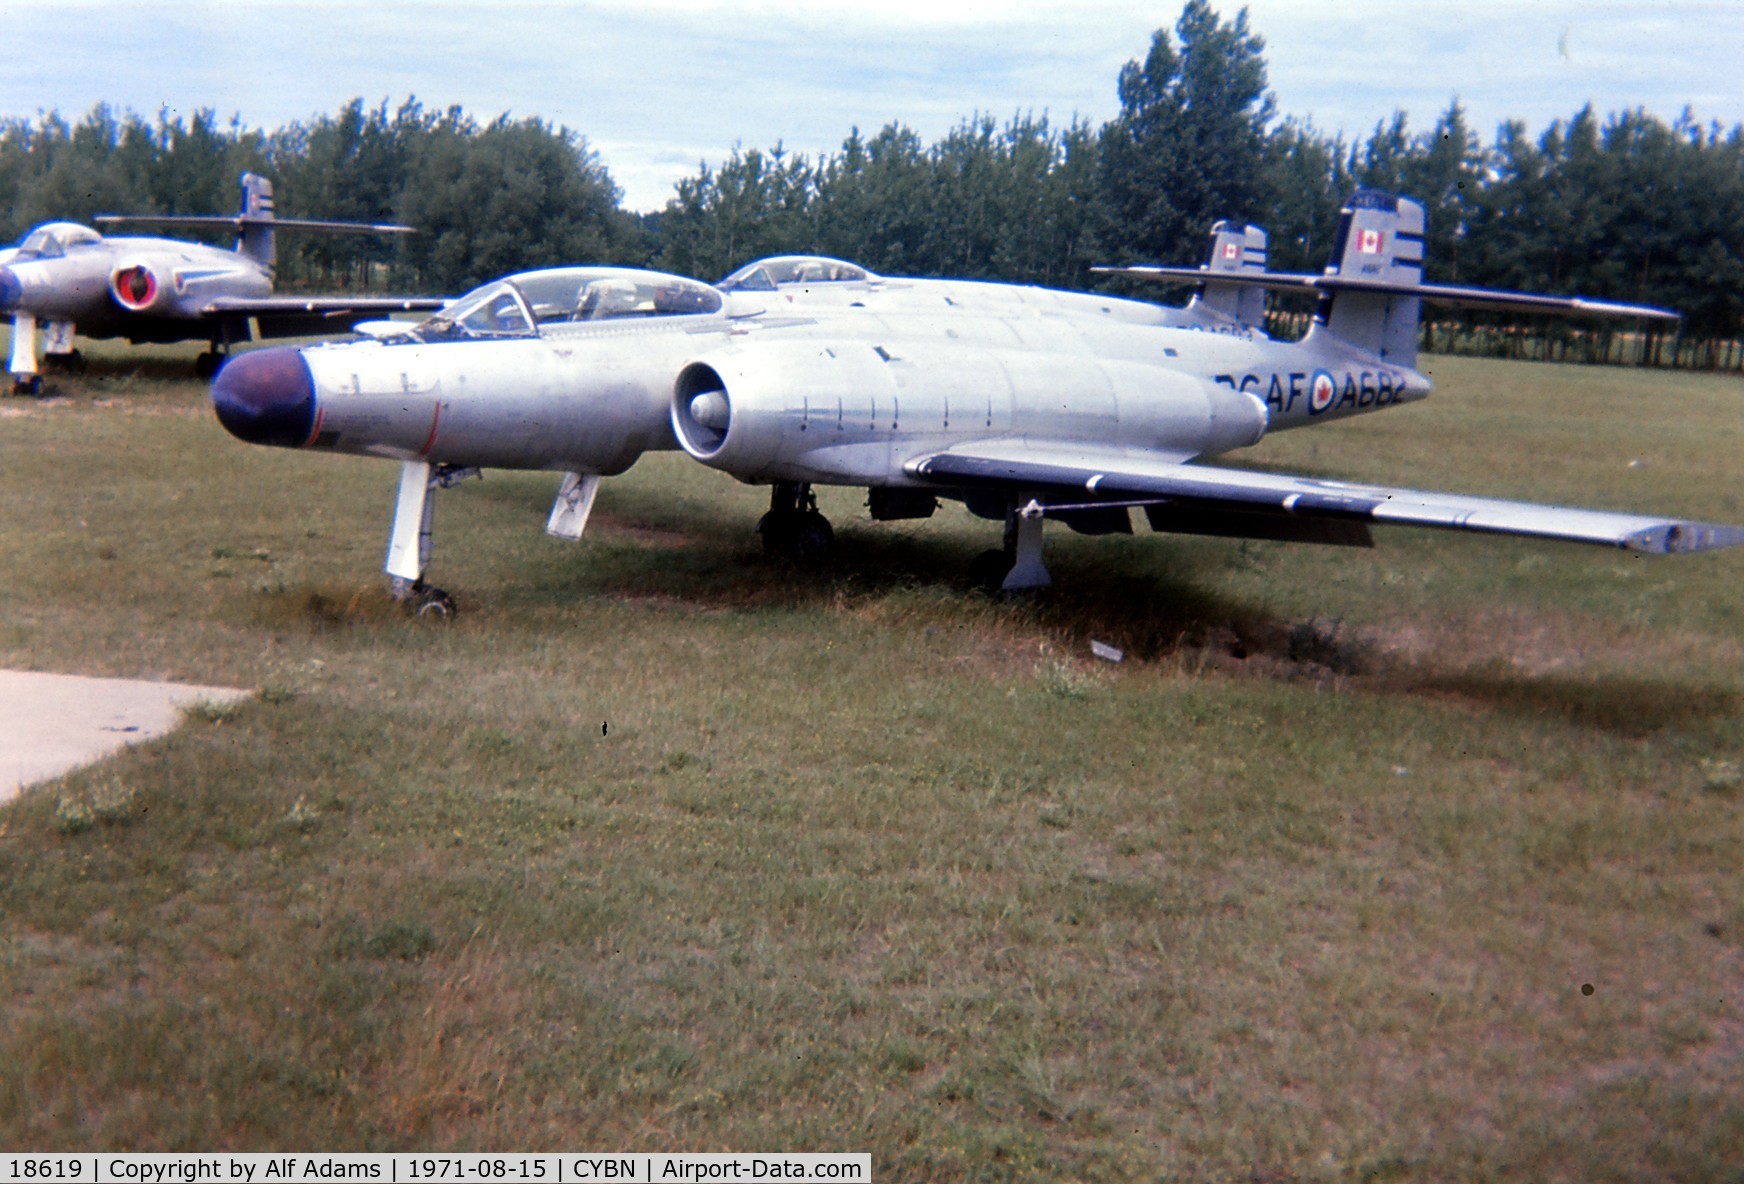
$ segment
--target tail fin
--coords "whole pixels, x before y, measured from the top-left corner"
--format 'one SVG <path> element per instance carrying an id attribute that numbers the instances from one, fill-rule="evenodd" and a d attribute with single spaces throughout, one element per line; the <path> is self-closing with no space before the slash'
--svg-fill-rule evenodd
<path id="1" fill-rule="evenodd" d="M 1424 243 L 1424 208 L 1413 200 L 1374 190 L 1357 190 L 1343 208 L 1332 261 L 1324 275 L 1331 282 L 1324 288 L 1314 320 L 1333 334 L 1396 365 L 1414 367 L 1417 350 Z"/>
<path id="2" fill-rule="evenodd" d="M 1318 293 L 1319 301 L 1311 334 L 1322 330 L 1398 366 L 1415 368 L 1421 302 L 1463 308 L 1676 322 L 1677 313 L 1655 307 L 1577 297 L 1422 283 L 1425 213 L 1417 201 L 1374 190 L 1357 190 L 1343 207 L 1332 262 L 1322 273 L 1274 273 L 1259 269 L 1220 270 L 1216 279 L 1207 278 L 1207 269 L 1160 266 L 1092 267 L 1092 273 L 1125 275 L 1173 283 L 1192 281 L 1204 286 L 1209 307 L 1213 287 Z M 1263 248 L 1264 234 L 1249 226 L 1248 234 L 1258 234 Z"/>
<path id="3" fill-rule="evenodd" d="M 239 235 L 236 248 L 239 253 L 253 260 L 270 271 L 276 265 L 276 240 L 274 228 L 274 209 L 273 186 L 271 181 L 251 172 L 241 174 L 241 209 L 238 217 Z"/>
<path id="4" fill-rule="evenodd" d="M 1209 319 L 1257 327 L 1262 324 L 1265 308 L 1265 289 L 1236 283 L 1218 282 L 1216 273 L 1265 274 L 1267 267 L 1267 234 L 1261 227 L 1224 220 L 1212 226 L 1210 251 L 1206 269 L 1209 273 L 1187 306 L 1187 311 L 1208 314 Z"/>

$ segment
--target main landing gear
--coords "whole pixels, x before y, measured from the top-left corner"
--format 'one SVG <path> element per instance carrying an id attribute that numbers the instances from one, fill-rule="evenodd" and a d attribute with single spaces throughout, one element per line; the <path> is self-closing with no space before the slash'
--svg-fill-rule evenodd
<path id="1" fill-rule="evenodd" d="M 971 584 L 990 593 L 1011 594 L 1033 591 L 1051 586 L 1051 578 L 1042 561 L 1042 532 L 1046 509 L 1033 497 L 1021 504 L 1014 501 L 1007 512 L 1003 548 L 983 552 L 971 563 L 968 575 Z"/>
<path id="2" fill-rule="evenodd" d="M 196 376 L 202 380 L 212 380 L 228 360 L 228 352 L 214 344 L 213 348 L 197 356 L 195 363 Z"/>
<path id="3" fill-rule="evenodd" d="M 834 549 L 834 533 L 828 519 L 818 511 L 816 497 L 808 482 L 778 481 L 772 486 L 770 510 L 760 519 L 756 529 L 761 536 L 766 553 L 807 565 L 813 565 L 826 559 Z"/>

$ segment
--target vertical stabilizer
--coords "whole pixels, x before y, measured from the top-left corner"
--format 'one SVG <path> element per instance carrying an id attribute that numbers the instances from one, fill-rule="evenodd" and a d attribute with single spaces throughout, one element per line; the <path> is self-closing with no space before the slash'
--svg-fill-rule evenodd
<path id="1" fill-rule="evenodd" d="M 1261 287 L 1217 282 L 1215 272 L 1244 272 L 1263 275 L 1267 268 L 1267 234 L 1261 227 L 1226 220 L 1217 222 L 1212 228 L 1207 271 L 1211 273 L 1192 298 L 1187 308 L 1208 311 L 1223 319 L 1254 327 L 1262 325 L 1265 308 L 1265 292 Z"/>
<path id="2" fill-rule="evenodd" d="M 237 245 L 238 252 L 270 270 L 276 265 L 273 185 L 269 180 L 251 172 L 244 172 L 241 177 L 242 203 L 240 215 L 240 235 Z"/>
<path id="3" fill-rule="evenodd" d="M 1424 243 L 1424 210 L 1418 202 L 1374 190 L 1358 190 L 1343 207 L 1332 262 L 1324 274 L 1356 283 L 1416 287 L 1421 286 Z M 1417 349 L 1420 305 L 1419 296 L 1340 287 L 1323 294 L 1315 319 L 1333 334 L 1398 366 L 1414 366 Z"/>

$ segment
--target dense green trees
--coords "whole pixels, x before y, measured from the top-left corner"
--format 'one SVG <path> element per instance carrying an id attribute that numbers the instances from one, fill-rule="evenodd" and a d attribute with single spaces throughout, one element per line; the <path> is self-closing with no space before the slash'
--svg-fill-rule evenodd
<path id="1" fill-rule="evenodd" d="M 72 125 L 57 114 L 0 123 L 0 237 L 12 240 L 35 222 L 113 212 L 223 212 L 235 208 L 237 174 L 250 168 L 275 178 L 282 215 L 410 222 L 422 232 L 405 240 L 284 236 L 280 277 L 287 286 L 337 287 L 387 283 L 408 290 L 455 292 L 501 272 L 561 262 L 601 260 L 651 265 L 712 279 L 761 254 L 813 251 L 846 257 L 888 274 L 944 274 L 1087 287 L 1094 262 L 1196 261 L 1212 220 L 1235 217 L 1268 227 L 1273 268 L 1298 271 L 1324 266 L 1343 198 L 1359 183 L 1410 194 L 1427 205 L 1429 279 L 1649 301 L 1682 309 L 1689 334 L 1744 334 L 1744 127 L 1701 126 L 1690 112 L 1669 124 L 1639 109 L 1602 116 L 1588 107 L 1534 135 L 1519 121 L 1505 123 L 1485 145 L 1456 101 L 1423 133 L 1396 112 L 1354 143 L 1277 112 L 1267 88 L 1264 43 L 1243 11 L 1226 20 L 1205 0 L 1188 0 L 1178 19 L 1114 80 L 1121 112 L 1102 127 L 1020 113 L 1005 121 L 977 113 L 932 144 L 897 122 L 868 135 L 852 129 L 838 150 L 813 159 L 776 147 L 736 147 L 727 160 L 682 180 L 663 212 L 637 217 L 620 211 L 618 188 L 580 134 L 533 119 L 477 122 L 460 110 L 428 111 L 411 98 L 396 110 L 362 103 L 269 133 L 220 123 L 211 111 L 147 119 L 99 106 Z"/>
<path id="2" fill-rule="evenodd" d="M 269 135 L 219 123 L 208 110 L 186 120 L 161 114 L 155 124 L 99 106 L 74 126 L 52 113 L 33 124 L 15 120 L 0 125 L 0 238 L 14 242 L 30 225 L 49 220 L 89 221 L 97 213 L 231 213 L 238 207 L 240 173 L 251 169 L 273 178 L 280 216 L 406 222 L 422 232 L 405 239 L 287 235 L 280 237 L 280 279 L 285 286 L 365 286 L 373 263 L 389 264 L 394 287 L 455 293 L 495 275 L 561 260 L 617 258 L 636 243 L 634 218 L 618 209 L 619 191 L 581 135 L 531 119 L 513 121 L 504 117 L 482 126 L 455 107 L 436 114 L 410 99 L 395 112 L 351 102 L 336 115 L 293 124 Z"/>

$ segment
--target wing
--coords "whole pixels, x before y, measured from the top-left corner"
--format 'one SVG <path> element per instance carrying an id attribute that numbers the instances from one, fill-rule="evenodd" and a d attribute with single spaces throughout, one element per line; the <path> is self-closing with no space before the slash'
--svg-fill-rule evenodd
<path id="1" fill-rule="evenodd" d="M 1105 449 L 1036 449 L 1019 440 L 993 440 L 955 447 L 909 461 L 905 469 L 912 476 L 944 486 L 1001 488 L 1036 495 L 1044 510 L 1071 511 L 1099 504 L 1144 505 L 1162 529 L 1286 538 L 1312 537 L 1312 532 L 1291 530 L 1292 523 L 1394 524 L 1564 540 L 1656 553 L 1690 552 L 1744 544 L 1744 527 L 1703 523 L 1675 518 L 1574 508 L 1189 464 L 1167 457 Z M 1223 522 L 1255 524 L 1262 529 L 1206 529 Z M 1266 523 L 1282 529 L 1267 534 Z"/>
<path id="2" fill-rule="evenodd" d="M 358 322 L 380 318 L 396 312 L 435 311 L 447 302 L 438 298 L 382 298 L 218 297 L 203 306 L 200 313 L 204 318 L 240 321 L 253 318 L 261 337 L 309 336 L 349 331 Z"/>

